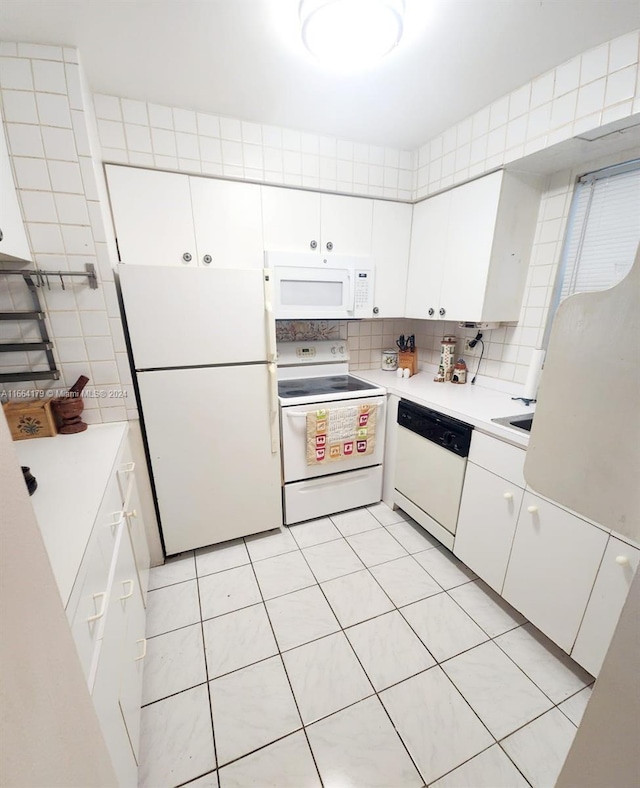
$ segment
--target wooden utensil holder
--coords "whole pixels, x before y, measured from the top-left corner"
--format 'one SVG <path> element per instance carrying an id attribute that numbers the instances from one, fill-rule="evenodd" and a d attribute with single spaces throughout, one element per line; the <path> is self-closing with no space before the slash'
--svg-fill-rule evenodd
<path id="1" fill-rule="evenodd" d="M 410 369 L 409 375 L 412 376 L 418 372 L 418 356 L 417 349 L 410 351 L 400 351 L 398 355 L 398 367 L 404 369 Z"/>

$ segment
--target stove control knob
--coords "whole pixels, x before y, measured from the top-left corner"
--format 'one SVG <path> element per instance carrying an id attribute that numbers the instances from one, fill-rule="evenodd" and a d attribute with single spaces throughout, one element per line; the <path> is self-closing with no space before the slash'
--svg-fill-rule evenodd
<path id="1" fill-rule="evenodd" d="M 334 356 L 337 352 L 337 350 L 336 346 L 332 346 L 331 351 L 331 352 Z"/>
<path id="2" fill-rule="evenodd" d="M 342 344 L 339 348 L 339 350 L 340 354 L 344 354 L 345 350 L 344 346 Z"/>

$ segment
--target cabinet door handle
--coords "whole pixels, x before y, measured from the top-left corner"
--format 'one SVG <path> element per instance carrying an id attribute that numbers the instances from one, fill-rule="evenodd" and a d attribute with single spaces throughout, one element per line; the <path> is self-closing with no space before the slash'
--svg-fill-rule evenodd
<path id="1" fill-rule="evenodd" d="M 125 600 L 129 598 L 133 595 L 134 589 L 134 581 L 130 579 L 129 580 L 123 581 L 123 587 L 129 584 L 130 588 L 129 592 L 120 597 L 120 600 Z"/>
<path id="2" fill-rule="evenodd" d="M 185 252 L 182 256 L 182 260 L 187 263 L 191 262 L 192 258 L 192 256 L 189 252 Z"/>
<path id="3" fill-rule="evenodd" d="M 147 649 L 147 638 L 143 638 L 136 641 L 136 645 L 142 643 L 142 652 L 139 656 L 134 659 L 134 661 L 138 661 L 142 660 L 146 657 Z"/>
<path id="4" fill-rule="evenodd" d="M 212 264 L 212 256 L 206 253 L 203 257 L 203 264 L 208 265 Z"/>
<path id="5" fill-rule="evenodd" d="M 310 248 L 315 250 L 317 248 L 318 244 L 316 240 L 311 240 L 310 243 Z"/>
<path id="6" fill-rule="evenodd" d="M 531 505 L 527 507 L 527 511 L 532 514 L 534 514 L 538 512 L 538 507 L 534 505 Z"/>
<path id="7" fill-rule="evenodd" d="M 429 316 L 433 316 L 435 313 L 435 312 L 434 308 L 430 307 L 428 310 L 428 314 Z"/>
<path id="8" fill-rule="evenodd" d="M 328 251 L 332 251 L 334 247 L 334 245 L 332 241 L 328 241 L 326 244 L 326 248 Z"/>
<path id="9" fill-rule="evenodd" d="M 126 513 L 126 517 L 131 518 L 137 518 L 138 514 L 136 509 L 134 509 Z"/>
<path id="10" fill-rule="evenodd" d="M 444 308 L 440 308 L 439 313 L 440 316 L 444 316 L 446 314 L 446 310 Z"/>
<path id="11" fill-rule="evenodd" d="M 100 592 L 93 594 L 93 599 L 96 600 L 101 597 L 101 603 L 99 611 L 95 614 L 87 618 L 87 622 L 90 623 L 95 621 L 103 617 L 105 612 L 106 603 L 106 599 L 107 595 L 106 592 Z"/>
<path id="12" fill-rule="evenodd" d="M 513 498 L 513 493 L 509 492 L 505 492 L 503 495 L 503 498 L 508 501 L 512 500 Z"/>
<path id="13" fill-rule="evenodd" d="M 629 565 L 629 560 L 627 556 L 624 555 L 620 555 L 615 558 L 617 564 L 624 566 Z"/>

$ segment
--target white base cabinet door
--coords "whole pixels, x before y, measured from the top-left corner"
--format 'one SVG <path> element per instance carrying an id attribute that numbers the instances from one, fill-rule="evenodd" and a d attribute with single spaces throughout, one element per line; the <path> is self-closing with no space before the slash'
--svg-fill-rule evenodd
<path id="1" fill-rule="evenodd" d="M 521 488 L 492 473 L 469 462 L 467 466 L 453 553 L 500 595 L 502 590 L 524 492 Z"/>
<path id="2" fill-rule="evenodd" d="M 631 583 L 640 561 L 640 550 L 633 547 L 612 536 L 609 540 L 587 607 L 571 656 L 594 676 L 598 675 L 615 629 L 623 606 L 628 594 Z"/>
<path id="3" fill-rule="evenodd" d="M 574 515 L 527 491 L 524 496 L 503 589 L 503 597 L 567 653 L 571 651 L 604 553 L 608 537 L 607 533 Z"/>

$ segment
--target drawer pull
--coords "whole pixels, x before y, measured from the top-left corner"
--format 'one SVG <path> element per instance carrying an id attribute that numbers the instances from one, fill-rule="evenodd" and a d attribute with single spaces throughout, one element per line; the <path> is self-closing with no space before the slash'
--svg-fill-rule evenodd
<path id="1" fill-rule="evenodd" d="M 96 600 L 101 597 L 101 603 L 100 610 L 95 614 L 87 618 L 88 623 L 94 622 L 104 616 L 106 604 L 106 599 L 107 595 L 106 592 L 100 592 L 93 594 L 93 599 Z"/>
<path id="2" fill-rule="evenodd" d="M 527 507 L 527 511 L 532 514 L 534 514 L 538 512 L 538 507 L 534 505 L 531 505 Z"/>
<path id="3" fill-rule="evenodd" d="M 146 657 L 147 649 L 147 641 L 146 637 L 136 641 L 136 645 L 142 643 L 142 653 L 133 660 L 135 661 L 139 661 L 145 658 Z"/>
<path id="4" fill-rule="evenodd" d="M 503 495 L 503 498 L 508 501 L 512 500 L 513 498 L 513 493 L 509 492 L 505 492 Z"/>
<path id="5" fill-rule="evenodd" d="M 620 555 L 616 557 L 616 563 L 622 566 L 626 566 L 630 563 L 628 557 L 624 555 Z"/>
<path id="6" fill-rule="evenodd" d="M 129 518 L 137 518 L 137 511 L 138 510 L 134 509 L 126 513 L 126 516 Z"/>
<path id="7" fill-rule="evenodd" d="M 123 588 L 128 584 L 130 585 L 130 589 L 129 592 L 124 595 L 120 597 L 120 600 L 125 600 L 129 598 L 133 595 L 134 589 L 134 584 L 133 580 L 125 580 L 127 581 L 123 581 Z"/>

